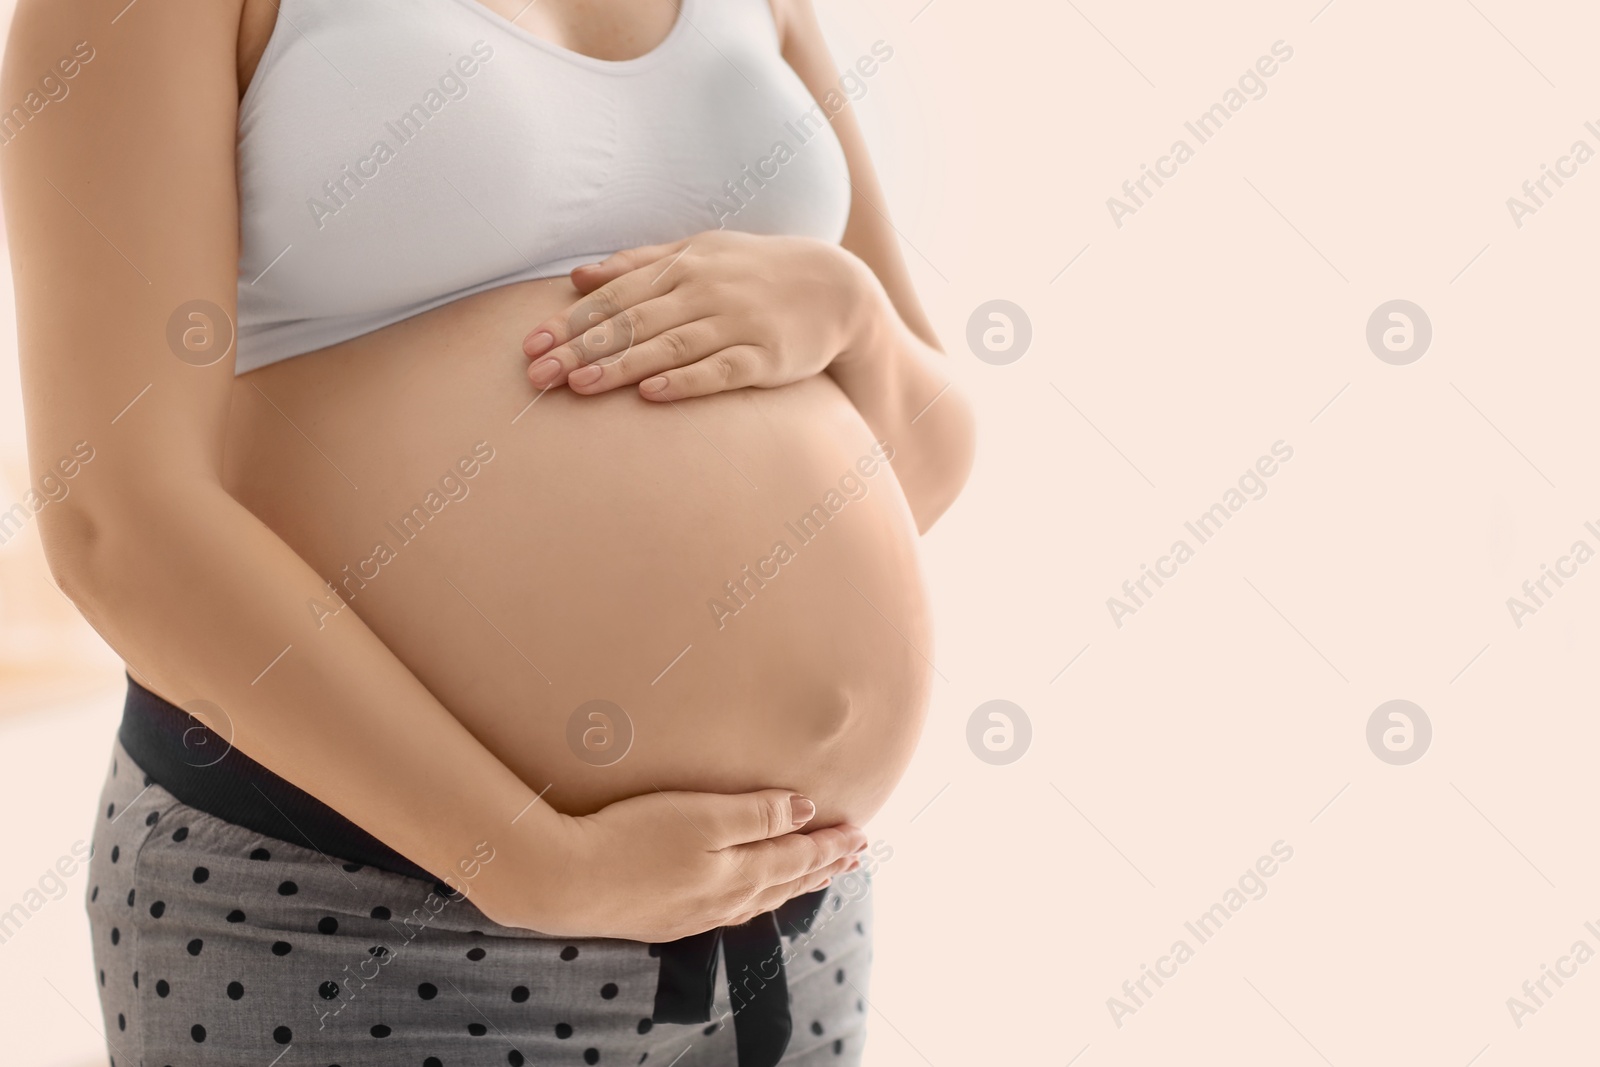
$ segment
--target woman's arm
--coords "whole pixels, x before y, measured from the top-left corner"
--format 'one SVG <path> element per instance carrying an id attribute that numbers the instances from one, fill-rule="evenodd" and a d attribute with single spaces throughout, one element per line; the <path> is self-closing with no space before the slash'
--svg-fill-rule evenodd
<path id="1" fill-rule="evenodd" d="M 810 0 L 772 0 L 785 58 L 829 117 L 848 162 L 852 192 L 851 208 L 841 245 L 868 268 L 859 272 L 856 324 L 844 349 L 827 369 L 880 439 L 890 442 L 894 451 L 892 465 L 923 532 L 951 505 L 968 479 L 975 453 L 975 422 L 969 401 L 951 382 L 947 360 L 915 292 L 861 128 L 840 85 L 840 73 L 828 51 Z"/>
<path id="2" fill-rule="evenodd" d="M 455 883 L 482 841 L 496 852 L 470 885 L 474 902 L 494 921 L 562 933 L 666 939 L 774 906 L 837 871 L 864 837 L 849 829 L 783 836 L 797 824 L 787 789 L 724 798 L 700 794 L 652 794 L 577 820 L 558 815 L 456 721 L 351 610 L 328 617 L 329 593 L 315 571 L 221 487 L 222 451 L 233 378 L 233 352 L 206 367 L 173 336 L 179 308 L 201 299 L 234 316 L 238 246 L 235 47 L 242 0 L 163 0 L 124 6 L 123 0 L 21 0 L 0 79 L 0 101 L 22 103 L 32 114 L 0 152 L 18 310 L 18 329 L 31 460 L 45 470 L 83 441 L 95 451 L 69 495 L 39 512 L 40 532 L 53 575 L 98 631 L 156 691 L 173 700 L 204 699 L 223 708 L 237 748 L 323 801 L 426 869 Z"/>

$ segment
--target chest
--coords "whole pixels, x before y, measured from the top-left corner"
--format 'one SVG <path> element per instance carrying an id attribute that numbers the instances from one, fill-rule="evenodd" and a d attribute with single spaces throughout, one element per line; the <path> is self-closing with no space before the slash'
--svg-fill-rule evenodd
<path id="1" fill-rule="evenodd" d="M 563 49 L 609 62 L 623 61 L 647 54 L 670 34 L 679 10 L 674 0 L 533 0 L 474 0 L 494 14 Z M 238 43 L 238 92 L 242 98 L 256 70 L 278 19 L 279 0 L 243 0 Z"/>

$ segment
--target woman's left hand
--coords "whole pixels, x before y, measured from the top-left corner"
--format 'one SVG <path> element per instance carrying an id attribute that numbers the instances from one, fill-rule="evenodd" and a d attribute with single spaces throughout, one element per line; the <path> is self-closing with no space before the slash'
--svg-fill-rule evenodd
<path id="1" fill-rule="evenodd" d="M 672 243 L 626 250 L 572 271 L 572 282 L 585 296 L 562 313 L 536 326 L 524 342 L 524 352 L 534 360 L 527 373 L 535 385 L 545 389 L 564 382 L 578 394 L 593 394 L 636 383 L 645 400 L 667 401 L 747 387 L 775 387 L 818 374 L 853 345 L 860 331 L 875 277 L 863 262 L 839 246 L 815 239 L 715 230 Z"/>

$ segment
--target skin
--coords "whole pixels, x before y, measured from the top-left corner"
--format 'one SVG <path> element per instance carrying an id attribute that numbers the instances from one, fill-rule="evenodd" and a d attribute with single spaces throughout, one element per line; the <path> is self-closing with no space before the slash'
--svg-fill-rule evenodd
<path id="1" fill-rule="evenodd" d="M 909 756 L 925 701 L 928 644 L 911 540 L 954 499 L 971 463 L 971 413 L 938 372 L 937 356 L 886 223 L 864 217 L 879 197 L 852 118 L 835 118 L 857 193 L 844 249 L 775 257 L 776 284 L 811 278 L 845 328 L 795 344 L 755 388 L 667 404 L 632 390 L 559 388 L 543 396 L 525 376 L 530 326 L 561 315 L 611 279 L 594 273 L 496 289 L 325 351 L 234 378 L 231 356 L 203 369 L 175 359 L 164 342 L 168 316 L 198 296 L 234 313 L 238 225 L 234 162 L 235 107 L 273 24 L 265 0 L 175 0 L 132 8 L 107 32 L 114 6 L 93 0 L 22 0 L 12 32 L 0 92 L 14 101 L 80 39 L 102 43 L 62 104 L 0 154 L 16 281 L 30 454 L 41 472 L 83 439 L 97 450 L 69 496 L 39 514 L 53 576 L 145 685 L 176 703 L 203 698 L 224 710 L 216 728 L 235 745 L 443 878 L 488 840 L 498 860 L 473 882 L 472 899 L 493 921 L 555 933 L 667 940 L 750 917 L 853 867 L 866 838 L 852 823 L 880 805 Z M 847 618 L 806 579 L 783 577 L 659 682 L 649 679 L 680 648 L 674 612 L 704 613 L 703 600 L 765 546 L 777 517 L 799 515 L 878 441 L 892 441 L 892 468 L 794 566 L 858 577 L 858 601 Z M 555 43 L 607 59 L 644 53 L 668 31 L 676 12 L 658 0 L 587 4 L 544 0 L 519 23 Z M 325 583 L 370 550 L 375 522 L 400 514 L 479 439 L 495 448 L 455 510 L 345 603 Z M 638 748 L 609 769 L 577 765 L 565 748 L 569 709 L 600 694 L 630 709 Z M 816 92 L 835 77 L 808 9 L 777 8 L 788 60 Z M 771 495 L 752 508 L 734 471 L 704 453 L 709 439 Z M 737 261 L 708 247 L 683 277 L 698 286 Z M 866 779 L 851 794 L 841 765 Z"/>

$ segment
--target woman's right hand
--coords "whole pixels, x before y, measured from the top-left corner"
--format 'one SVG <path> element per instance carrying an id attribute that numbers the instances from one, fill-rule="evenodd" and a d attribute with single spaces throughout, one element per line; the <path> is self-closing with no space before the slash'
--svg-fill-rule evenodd
<path id="1" fill-rule="evenodd" d="M 719 926 L 736 925 L 828 883 L 831 878 L 856 868 L 868 841 L 862 829 L 846 824 L 798 834 L 815 813 L 813 802 L 787 789 L 771 789 L 738 795 L 675 791 L 650 793 L 616 802 L 586 817 L 561 817 L 554 842 L 556 855 L 531 857 L 543 869 L 534 875 L 511 923 L 554 935 L 611 937 L 663 944 Z"/>

